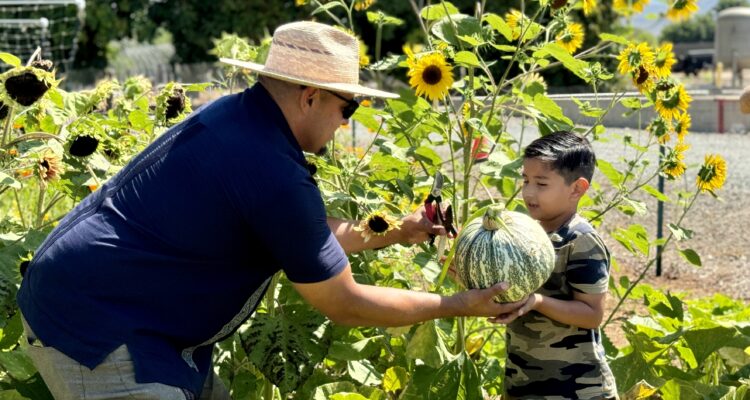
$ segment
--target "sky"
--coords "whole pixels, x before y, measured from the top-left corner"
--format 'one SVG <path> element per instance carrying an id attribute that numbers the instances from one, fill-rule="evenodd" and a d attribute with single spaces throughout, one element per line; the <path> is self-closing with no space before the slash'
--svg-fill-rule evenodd
<path id="1" fill-rule="evenodd" d="M 665 12 L 667 8 L 666 1 L 664 0 L 651 0 L 645 9 L 643 13 L 633 18 L 633 24 L 634 26 L 648 31 L 657 37 L 663 27 L 671 23 L 670 21 L 665 18 L 659 18 L 655 16 Z M 709 12 L 715 7 L 719 0 L 698 0 L 699 12 L 700 14 Z"/>

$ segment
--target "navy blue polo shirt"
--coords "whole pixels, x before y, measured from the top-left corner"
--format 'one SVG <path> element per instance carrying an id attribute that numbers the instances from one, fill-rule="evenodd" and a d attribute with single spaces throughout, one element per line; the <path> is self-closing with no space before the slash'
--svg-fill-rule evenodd
<path id="1" fill-rule="evenodd" d="M 44 345 L 53 347 L 93 370 L 111 351 L 126 343 L 133 359 L 137 382 L 158 382 L 190 390 L 198 396 L 210 367 L 212 344 L 232 333 L 254 310 L 273 274 L 282 268 L 291 281 L 301 283 L 320 282 L 338 274 L 349 262 L 327 225 L 325 209 L 302 153 L 280 109 L 262 86 L 258 84 L 242 93 L 226 96 L 204 107 L 162 135 L 101 188 L 87 197 L 60 222 L 34 255 L 18 294 L 18 303 L 28 323 Z"/>

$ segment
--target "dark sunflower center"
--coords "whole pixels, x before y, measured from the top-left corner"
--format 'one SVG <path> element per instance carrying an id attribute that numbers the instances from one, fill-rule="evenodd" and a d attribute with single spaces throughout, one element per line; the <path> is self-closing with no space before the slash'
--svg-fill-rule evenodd
<path id="1" fill-rule="evenodd" d="M 50 166 L 48 160 L 44 159 L 40 162 L 40 164 L 47 172 L 50 168 Z"/>
<path id="2" fill-rule="evenodd" d="M 424 82 L 430 85 L 434 85 L 440 82 L 442 78 L 442 71 L 438 66 L 430 65 L 424 69 L 422 74 L 422 78 Z"/>
<path id="3" fill-rule="evenodd" d="M 91 155 L 97 149 L 99 142 L 97 139 L 87 135 L 83 135 L 75 138 L 71 144 L 69 149 L 69 153 L 74 156 L 83 157 Z"/>
<path id="4" fill-rule="evenodd" d="M 176 117 L 184 110 L 185 106 L 185 98 L 183 90 L 177 89 L 173 94 L 167 101 L 166 117 L 168 120 Z"/>
<path id="5" fill-rule="evenodd" d="M 636 82 L 639 85 L 643 84 L 648 79 L 649 75 L 648 71 L 642 66 L 640 66 L 637 73 Z"/>
<path id="6" fill-rule="evenodd" d="M 374 216 L 369 219 L 368 223 L 368 227 L 375 233 L 382 233 L 386 231 L 389 227 L 388 223 L 385 219 L 380 216 Z"/>

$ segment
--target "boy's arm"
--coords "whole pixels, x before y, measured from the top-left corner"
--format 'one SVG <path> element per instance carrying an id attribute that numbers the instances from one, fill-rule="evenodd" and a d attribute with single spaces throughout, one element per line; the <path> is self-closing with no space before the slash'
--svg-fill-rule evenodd
<path id="1" fill-rule="evenodd" d="M 575 326 L 586 329 L 595 329 L 599 327 L 603 319 L 606 293 L 598 294 L 586 294 L 578 292 L 574 292 L 574 300 L 561 300 L 535 293 L 529 296 L 525 304 L 515 313 L 494 319 L 493 322 L 505 323 L 506 324 L 532 310 L 539 312 L 549 318 L 562 323 Z"/>

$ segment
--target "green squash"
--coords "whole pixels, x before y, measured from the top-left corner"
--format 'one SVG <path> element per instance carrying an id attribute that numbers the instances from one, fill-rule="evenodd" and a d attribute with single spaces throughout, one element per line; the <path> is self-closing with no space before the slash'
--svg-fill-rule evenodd
<path id="1" fill-rule="evenodd" d="M 539 223 L 525 214 L 506 210 L 498 206 L 493 206 L 488 209 L 483 218 L 478 218 L 468 223 L 461 231 L 457 239 L 454 263 L 458 275 L 466 287 L 472 289 L 490 287 L 500 282 L 510 283 L 510 288 L 494 300 L 501 302 L 512 302 L 517 301 L 532 293 L 542 286 L 551 275 L 555 264 L 555 253 L 551 242 L 546 233 Z"/>

